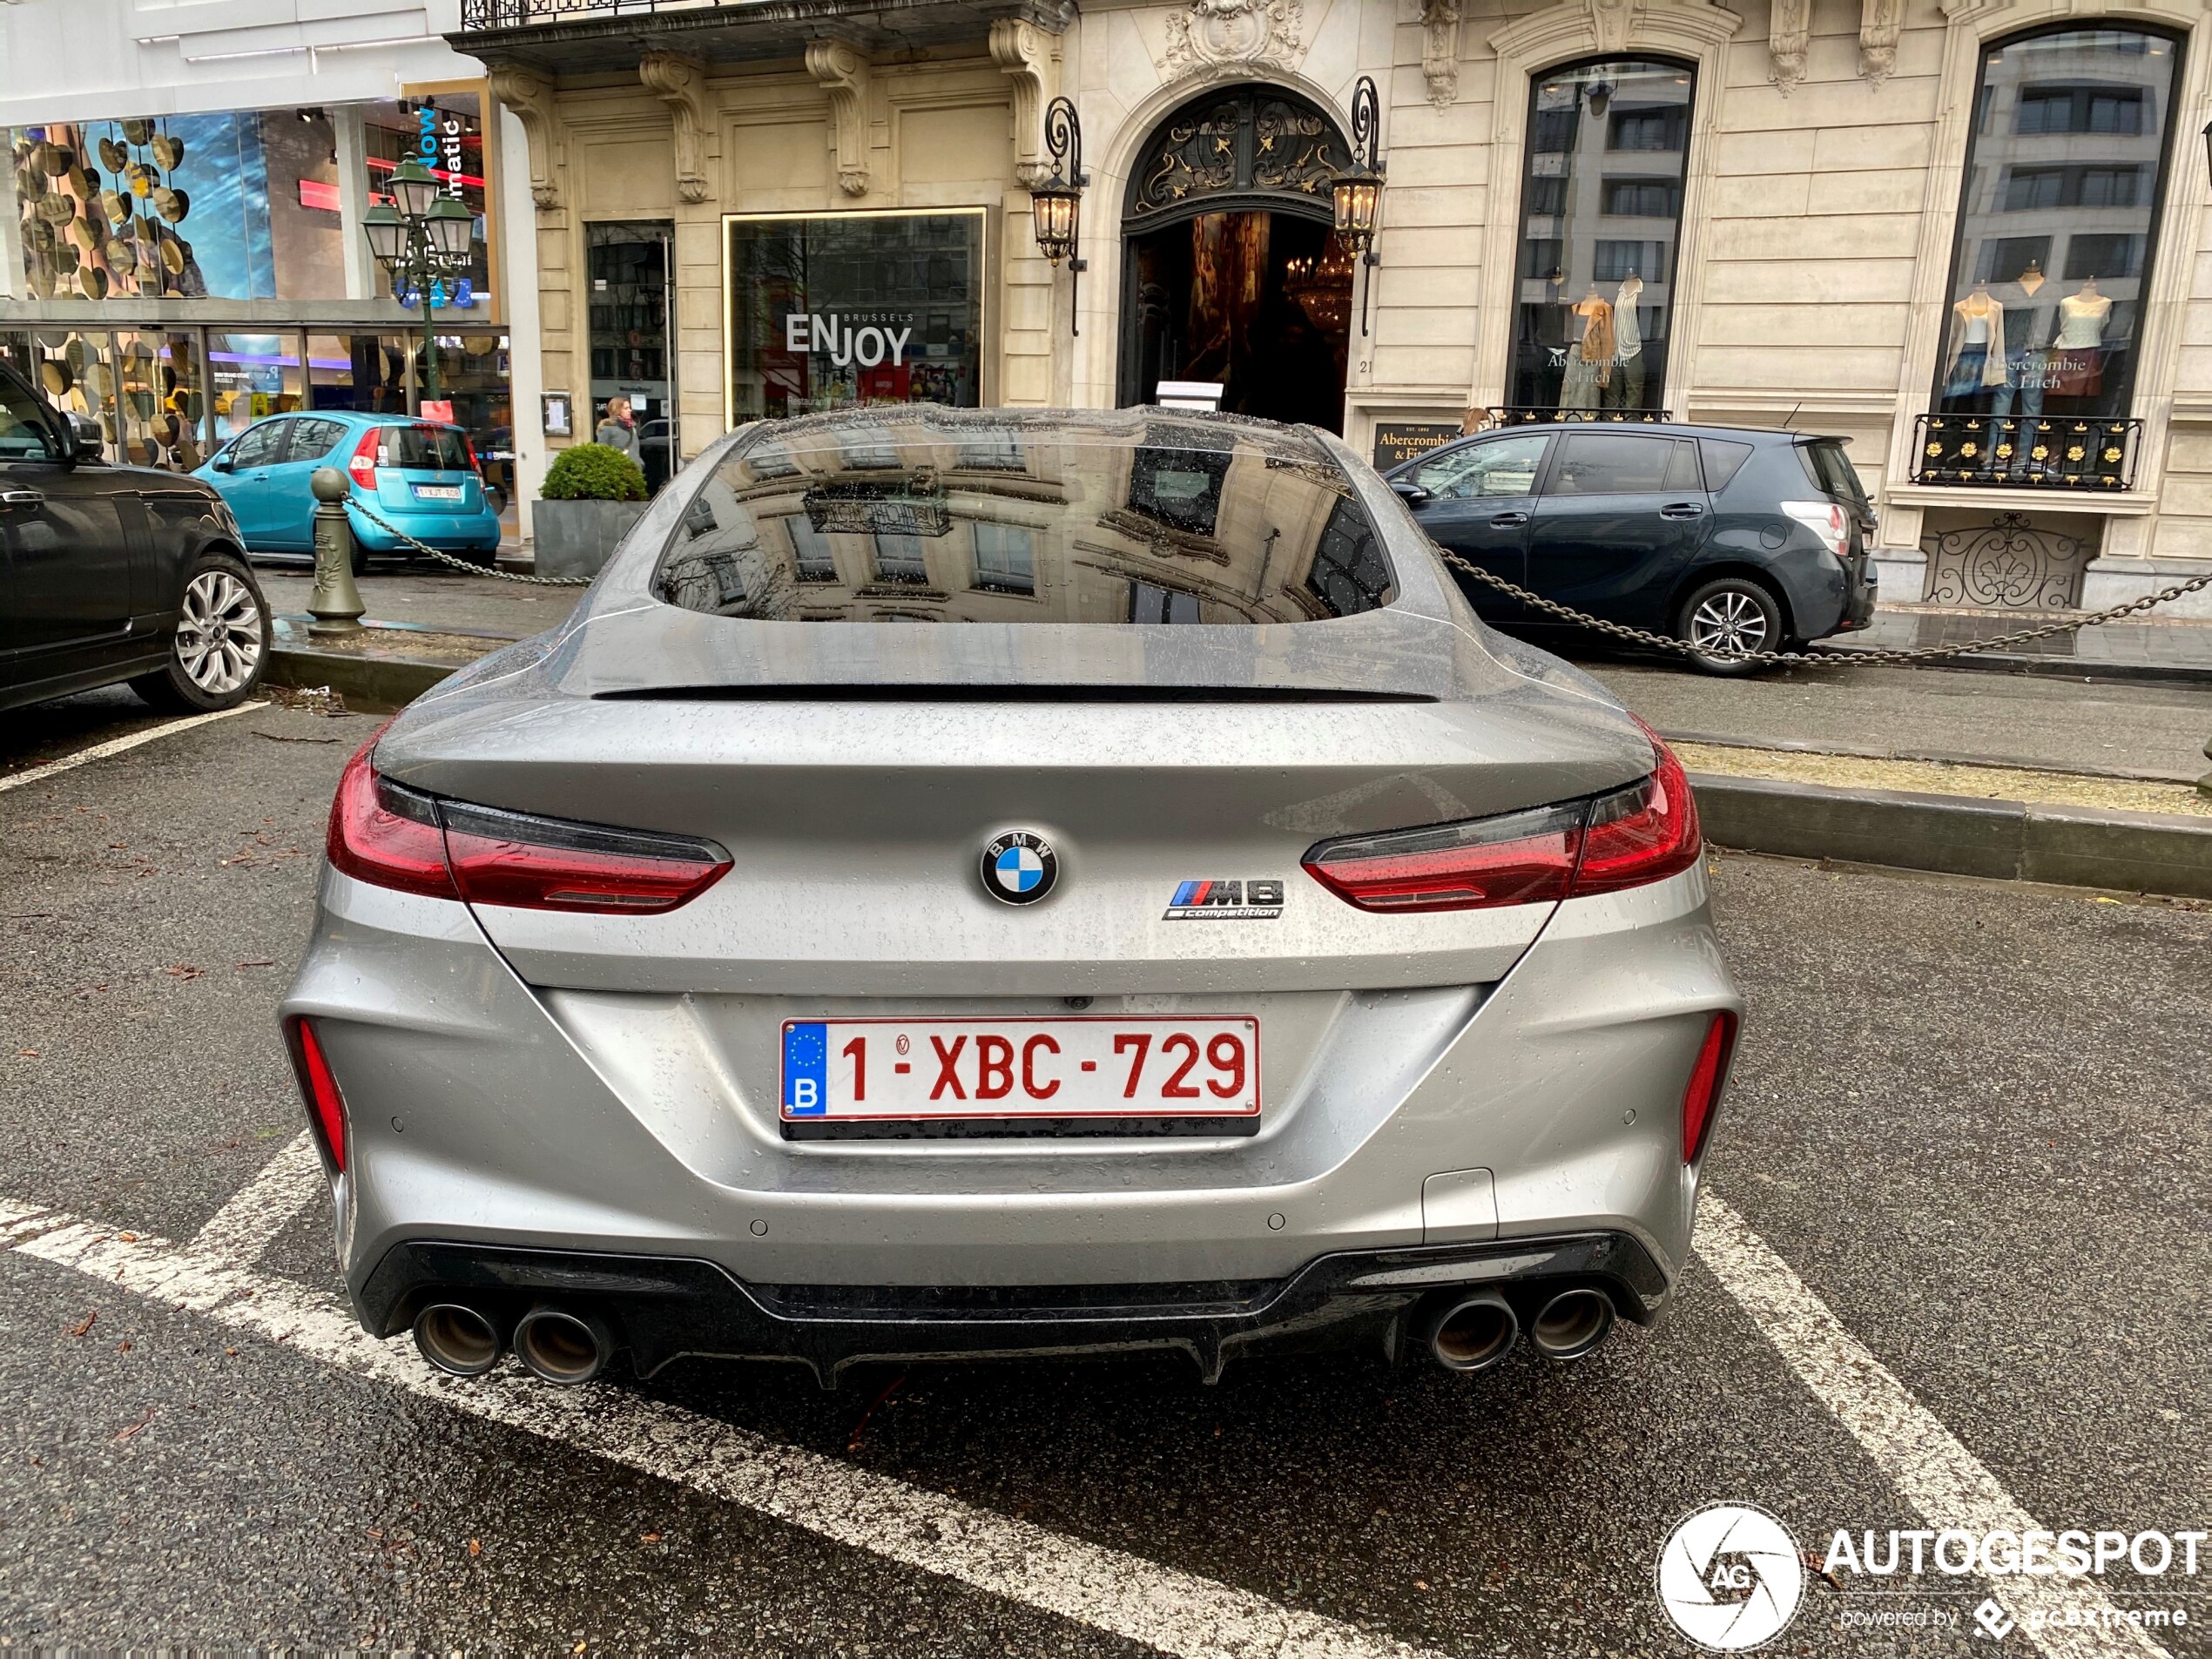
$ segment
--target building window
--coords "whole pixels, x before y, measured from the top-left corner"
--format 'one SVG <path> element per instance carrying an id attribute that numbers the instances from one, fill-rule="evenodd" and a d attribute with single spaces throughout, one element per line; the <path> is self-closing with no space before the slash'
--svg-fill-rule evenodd
<path id="1" fill-rule="evenodd" d="M 927 586 L 928 579 L 922 542 L 919 536 L 905 533 L 878 532 L 873 535 L 876 578 L 879 583 Z"/>
<path id="2" fill-rule="evenodd" d="M 1511 367 L 1505 395 L 1509 407 L 1545 412 L 1652 411 L 1662 407 L 1694 78 L 1691 66 L 1656 60 L 1609 59 L 1553 71 L 1531 79 Z"/>
<path id="3" fill-rule="evenodd" d="M 1032 531 L 1028 528 L 979 520 L 973 526 L 977 587 L 1006 592 L 1032 594 L 1035 586 Z"/>
<path id="4" fill-rule="evenodd" d="M 731 421 L 781 418 L 856 404 L 930 402 L 972 408 L 981 404 L 984 209 L 725 217 L 725 273 L 729 312 L 725 346 Z"/>
<path id="5" fill-rule="evenodd" d="M 1977 122 L 1966 165 L 1948 309 L 1936 363 L 1932 404 L 1936 417 L 1992 417 L 1962 437 L 1946 427 L 1931 436 L 1952 452 L 1971 442 L 1975 466 L 1946 468 L 2037 483 L 2064 449 L 2045 428 L 2059 420 L 2128 415 L 2145 274 L 2170 145 L 2178 42 L 2154 30 L 2063 27 L 1993 44 L 1983 53 Z"/>
<path id="6" fill-rule="evenodd" d="M 839 579 L 829 538 L 806 516 L 797 515 L 783 521 L 792 547 L 798 580 L 811 583 L 832 583 Z"/>

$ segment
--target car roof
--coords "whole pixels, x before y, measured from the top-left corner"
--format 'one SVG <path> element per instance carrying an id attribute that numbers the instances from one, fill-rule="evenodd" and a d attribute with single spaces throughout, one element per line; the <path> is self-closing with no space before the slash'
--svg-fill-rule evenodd
<path id="1" fill-rule="evenodd" d="M 1489 437 L 1506 433 L 1629 429 L 1634 431 L 1687 436 L 1699 436 L 1760 443 L 1802 443 L 1818 441 L 1850 443 L 1846 435 L 1767 428 L 1749 428 L 1682 421 L 1631 420 L 1521 421 L 1489 428 L 1470 435 Z"/>
<path id="2" fill-rule="evenodd" d="M 257 418 L 241 431 L 275 420 L 302 418 L 325 419 L 360 426 L 390 425 L 424 426 L 465 434 L 466 429 L 457 423 L 435 421 L 396 413 L 334 409 L 296 409 L 274 413 Z"/>

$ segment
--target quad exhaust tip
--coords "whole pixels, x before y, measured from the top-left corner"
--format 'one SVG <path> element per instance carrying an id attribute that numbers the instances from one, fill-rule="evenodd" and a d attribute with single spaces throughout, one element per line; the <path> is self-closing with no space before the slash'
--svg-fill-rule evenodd
<path id="1" fill-rule="evenodd" d="M 1519 1321 L 1507 1301 L 1494 1291 L 1439 1300 L 1423 1325 L 1423 1337 L 1433 1359 L 1445 1368 L 1461 1372 L 1480 1372 L 1503 1361 L 1512 1351 L 1520 1335 Z"/>
<path id="2" fill-rule="evenodd" d="M 1538 1351 L 1554 1360 L 1566 1361 L 1582 1357 L 1598 1347 L 1609 1333 L 1615 1318 L 1613 1304 L 1603 1291 L 1586 1286 L 1560 1291 L 1543 1303 L 1530 1326 L 1530 1339 Z"/>
<path id="3" fill-rule="evenodd" d="M 437 1303 L 425 1308 L 415 1319 L 412 1332 L 419 1351 L 426 1360 L 441 1370 L 457 1376 L 475 1376 L 488 1372 L 498 1362 L 502 1346 L 497 1328 L 482 1312 L 460 1303 Z"/>
<path id="4" fill-rule="evenodd" d="M 596 1317 L 542 1305 L 532 1308 L 517 1324 L 514 1344 L 516 1354 L 527 1368 L 543 1380 L 563 1386 L 580 1385 L 597 1378 L 605 1369 L 612 1355 L 613 1341 L 608 1327 Z"/>

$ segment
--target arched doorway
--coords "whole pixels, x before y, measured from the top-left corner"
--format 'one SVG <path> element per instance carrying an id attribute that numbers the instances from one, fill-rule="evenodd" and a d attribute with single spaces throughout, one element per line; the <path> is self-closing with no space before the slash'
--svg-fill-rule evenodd
<path id="1" fill-rule="evenodd" d="M 1212 91 L 1169 115 L 1143 145 L 1131 173 L 1123 212 L 1123 294 L 1118 402 L 1150 402 L 1162 379 L 1222 382 L 1223 409 L 1340 430 L 1352 293 L 1353 260 L 1333 235 L 1331 181 L 1350 165 L 1348 146 L 1333 122 L 1308 100 L 1277 87 L 1253 85 Z"/>

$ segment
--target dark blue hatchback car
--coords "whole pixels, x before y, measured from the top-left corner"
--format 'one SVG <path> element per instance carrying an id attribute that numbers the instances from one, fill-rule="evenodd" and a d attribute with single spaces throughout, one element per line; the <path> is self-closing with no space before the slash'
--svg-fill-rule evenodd
<path id="1" fill-rule="evenodd" d="M 1783 649 L 1868 624 L 1876 597 L 1866 545 L 1878 521 L 1839 437 L 1685 424 L 1562 422 L 1506 428 L 1476 435 L 1393 469 L 1387 477 L 1432 540 L 1496 575 L 1589 616 L 1668 635 L 1700 648 L 1696 664 L 1715 673 L 1748 672 L 1737 654 Z M 1453 574 L 1481 617 L 1517 631 L 1551 625 L 1554 620 L 1460 571 Z"/>

